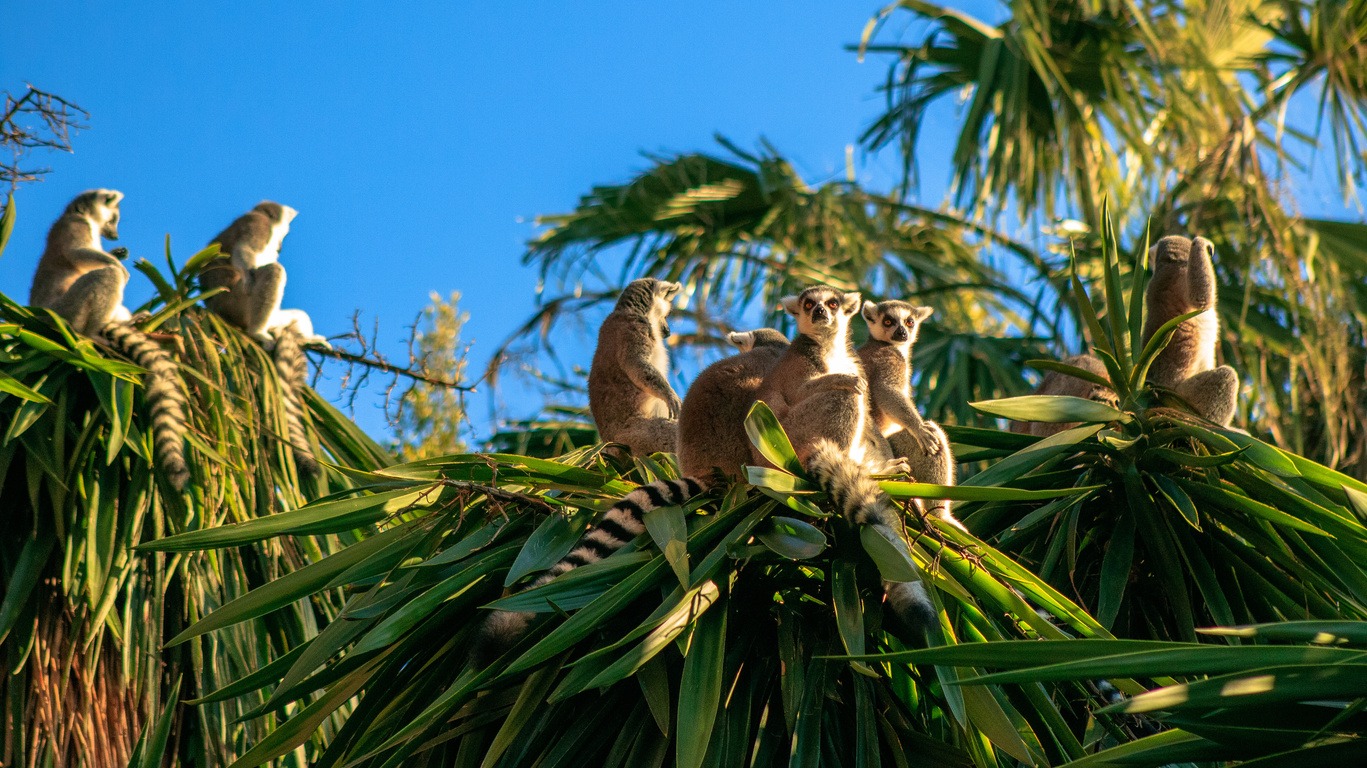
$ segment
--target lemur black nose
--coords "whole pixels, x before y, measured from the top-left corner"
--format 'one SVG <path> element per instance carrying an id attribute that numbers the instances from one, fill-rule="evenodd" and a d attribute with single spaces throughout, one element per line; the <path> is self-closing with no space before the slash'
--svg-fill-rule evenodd
<path id="1" fill-rule="evenodd" d="M 814 322 L 819 320 L 823 321 L 827 319 L 827 313 L 824 307 L 818 304 L 811 312 L 811 317 Z"/>
<path id="2" fill-rule="evenodd" d="M 904 341 L 908 338 L 907 333 L 905 329 L 899 327 L 898 329 L 893 332 L 892 339 L 898 342 Z"/>

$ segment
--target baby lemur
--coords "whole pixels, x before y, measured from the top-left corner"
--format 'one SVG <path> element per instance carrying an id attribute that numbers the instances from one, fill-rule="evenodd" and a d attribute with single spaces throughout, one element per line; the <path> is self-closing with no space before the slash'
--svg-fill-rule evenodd
<path id="1" fill-rule="evenodd" d="M 85 191 L 72 200 L 49 231 L 46 247 L 34 275 L 29 304 L 53 310 L 81 334 L 104 339 L 148 371 L 144 380 L 145 398 L 152 415 L 151 432 L 157 466 L 166 482 L 177 491 L 183 490 L 190 477 L 184 450 L 186 400 L 174 360 L 154 341 L 132 325 L 130 313 L 122 304 L 129 273 L 120 260 L 127 257 L 127 249 L 119 248 L 107 253 L 102 248 L 101 237 L 117 241 L 122 193 L 115 190 L 101 189 Z"/>
<path id="2" fill-rule="evenodd" d="M 673 297 L 682 289 L 678 283 L 642 278 L 628 284 L 601 328 L 588 379 L 590 410 L 602 441 L 626 444 L 634 454 L 645 455 L 654 452 L 674 452 L 676 445 L 676 423 L 682 403 L 668 382 L 669 357 L 665 342 L 670 332 L 666 321 Z"/>
<path id="3" fill-rule="evenodd" d="M 1199 310 L 1204 312 L 1179 324 L 1170 337 L 1167 345 L 1156 357 L 1147 374 L 1147 383 L 1173 390 L 1201 416 L 1223 426 L 1229 425 L 1235 415 L 1238 384 L 1237 374 L 1229 365 L 1216 366 L 1215 361 L 1219 338 L 1219 321 L 1217 311 L 1217 287 L 1212 260 L 1215 246 L 1201 236 L 1193 239 L 1175 235 L 1162 238 L 1151 250 L 1153 273 L 1146 288 L 1146 317 L 1141 340 L 1146 344 L 1165 323 L 1183 314 Z M 1116 395 L 1112 389 L 1052 371 L 1045 376 L 1035 394 L 1070 395 L 1116 404 Z M 1079 355 L 1066 359 L 1065 363 L 1108 378 L 1104 365 L 1092 355 Z M 1012 425 L 1012 430 L 1046 437 L 1074 425 L 1033 423 L 1026 425 Z"/>
<path id="4" fill-rule="evenodd" d="M 914 306 L 906 302 L 891 300 L 878 303 L 864 302 L 862 313 L 869 329 L 870 339 L 857 350 L 868 381 L 873 428 L 888 440 L 893 455 L 905 459 L 912 477 L 915 481 L 942 485 L 955 485 L 956 465 L 946 436 L 937 423 L 921 418 L 913 401 L 911 388 L 912 354 L 922 324 L 933 312 L 933 308 Z M 929 510 L 946 520 L 958 524 L 951 514 L 951 501 L 936 500 L 926 505 Z"/>

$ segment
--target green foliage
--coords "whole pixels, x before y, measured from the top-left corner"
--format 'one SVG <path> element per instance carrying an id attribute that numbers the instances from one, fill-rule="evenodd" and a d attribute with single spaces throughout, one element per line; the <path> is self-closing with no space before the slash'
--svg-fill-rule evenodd
<path id="1" fill-rule="evenodd" d="M 994 642 L 899 654 L 901 660 L 1005 670 L 964 681 L 966 685 L 1026 684 L 1098 677 L 1151 681 L 1155 688 L 1101 711 L 1154 718 L 1171 729 L 1066 764 L 1075 767 L 1108 765 L 1159 766 L 1185 761 L 1243 760 L 1242 765 L 1256 768 L 1360 765 L 1367 757 L 1363 718 L 1367 623 L 1346 621 L 1303 621 L 1202 630 L 1206 635 L 1236 638 L 1253 644 L 1229 647 L 1192 643 L 1075 640 L 1059 642 Z"/>
<path id="2" fill-rule="evenodd" d="M 1077 307 L 1118 396 L 1120 410 L 1077 398 L 1038 396 L 975 404 L 987 412 L 1023 420 L 1081 423 L 1078 427 L 1028 445 L 963 484 L 989 487 L 1004 483 L 1040 489 L 1092 488 L 1037 509 L 1014 502 L 959 506 L 956 510 L 970 527 L 1088 608 L 1102 625 L 1122 636 L 1194 640 L 1196 627 L 1212 624 L 1256 623 L 1291 618 L 1367 618 L 1367 573 L 1357 566 L 1367 555 L 1367 531 L 1349 496 L 1367 485 L 1235 431 L 1216 427 L 1187 413 L 1173 394 L 1148 386 L 1144 374 L 1184 315 L 1164 325 L 1147 344 L 1143 342 L 1144 310 L 1136 290 L 1123 291 L 1121 261 L 1108 226 L 1102 225 L 1103 290 L 1100 315 L 1078 279 L 1074 281 Z M 956 441 L 991 449 L 991 442 L 950 430 Z M 1008 448 L 974 454 L 978 459 L 1007 454 Z"/>
<path id="3" fill-rule="evenodd" d="M 275 686 L 266 712 L 297 700 L 302 708 L 235 765 L 257 765 L 311 738 L 320 719 L 355 692 L 361 698 L 316 765 L 693 765 L 844 764 L 853 757 L 892 764 L 904 755 L 925 754 L 946 765 L 996 765 L 1004 761 L 1061 762 L 1085 751 L 1049 696 L 1078 703 L 1086 698 L 1080 686 L 1003 687 L 966 694 L 953 682 L 974 670 L 832 660 L 827 656 L 906 648 L 884 623 L 882 579 L 927 579 L 933 583 L 940 619 L 936 642 L 1034 637 L 1063 638 L 1065 632 L 1106 637 L 1098 624 L 1051 588 L 971 536 L 937 520 L 909 517 L 911 543 L 853 530 L 803 478 L 776 469 L 757 473 L 755 487 L 743 484 L 646 516 L 648 535 L 602 562 L 576 569 L 551 583 L 500 598 L 502 589 L 548 567 L 568 552 L 597 511 L 638 483 L 676 475 L 672 463 L 641 458 L 624 473 L 595 447 L 549 461 L 511 455 L 460 455 L 409 463 L 370 473 L 368 495 L 319 501 L 269 519 L 177 535 L 151 545 L 159 551 L 187 551 L 307 533 L 315 535 L 389 518 L 385 532 L 311 566 L 318 574 L 290 576 L 254 591 L 187 630 L 185 638 L 214 633 L 289 605 L 322 586 L 347 586 L 353 594 L 341 618 L 295 655 L 244 681 L 235 692 Z M 467 664 L 486 606 L 541 614 L 525 638 L 484 669 Z M 1002 487 L 957 490 L 912 483 L 887 483 L 884 488 L 899 502 L 919 497 L 1044 500 L 1087 493 L 1087 489 L 1042 492 Z M 755 440 L 782 465 L 792 463 L 786 438 L 761 405 L 750 421 Z M 1057 625 L 1035 611 L 1041 606 L 1056 617 Z"/>
<path id="4" fill-rule="evenodd" d="M 396 453 L 401 460 L 408 461 L 457 452 L 465 448 L 460 433 L 465 420 L 465 407 L 461 391 L 425 382 L 419 381 L 400 396 L 395 421 Z M 434 291 L 430 296 L 431 304 L 423 310 L 414 333 L 415 355 L 418 369 L 438 373 L 448 381 L 463 382 L 466 359 L 460 340 L 460 331 L 469 314 L 460 313 L 458 306 L 460 294 L 454 291 L 446 301 Z"/>
<path id="5" fill-rule="evenodd" d="M 298 477 L 285 434 L 285 407 L 271 360 L 253 341 L 192 305 L 196 267 L 214 254 L 210 248 L 177 270 L 168 251 L 169 278 L 144 261 L 137 265 L 160 288 L 142 327 L 156 330 L 176 361 L 190 398 L 187 449 L 194 479 L 182 496 L 157 479 L 140 368 L 71 328 L 51 312 L 24 307 L 0 294 L 0 515 L 7 533 L 0 542 L 0 644 L 7 671 L 0 686 L 6 736 L 0 761 L 8 765 L 214 765 L 226 763 L 280 721 L 277 713 L 244 725 L 236 719 L 263 701 L 250 696 L 190 709 L 179 698 L 201 696 L 293 649 L 334 616 L 341 605 L 335 592 L 319 591 L 312 600 L 287 606 L 248 631 L 236 629 L 172 649 L 162 647 L 180 628 L 256 587 L 356 542 L 360 529 L 196 555 L 141 554 L 134 548 L 146 540 L 270 515 L 351 485 L 345 476 L 331 471 L 317 480 Z M 343 466 L 377 468 L 390 461 L 383 451 L 312 391 L 305 391 L 309 435 L 319 456 Z M 9 233 L 17 209 L 11 201 L 0 223 L 0 234 Z M 285 763 L 302 765 L 302 752 Z"/>
<path id="6" fill-rule="evenodd" d="M 866 28 L 859 50 L 889 60 L 885 109 L 862 138 L 867 149 L 897 148 L 913 181 L 924 126 L 948 102 L 961 102 L 952 159 L 952 198 L 980 221 L 996 221 L 1002 212 L 1015 211 L 1022 223 L 1065 218 L 1096 222 L 1107 199 L 1133 252 L 1148 232 L 1199 234 L 1216 243 L 1224 358 L 1246 377 L 1243 423 L 1287 449 L 1367 479 L 1366 301 L 1362 291 L 1367 230 L 1360 222 L 1312 220 L 1297 215 L 1296 202 L 1314 195 L 1288 193 L 1315 181 L 1312 165 L 1329 158 L 1346 202 L 1354 196 L 1364 172 L 1364 88 L 1367 66 L 1367 3 L 1357 0 L 1232 1 L 1167 3 L 1148 0 L 1013 0 L 992 23 L 925 0 L 890 3 Z"/>

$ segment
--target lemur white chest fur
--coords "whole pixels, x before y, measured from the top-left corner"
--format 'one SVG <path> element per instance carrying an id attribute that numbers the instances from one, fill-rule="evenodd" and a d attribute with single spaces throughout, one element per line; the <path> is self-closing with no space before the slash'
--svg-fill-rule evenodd
<path id="1" fill-rule="evenodd" d="M 271 263 L 278 262 L 283 240 L 289 231 L 289 222 L 280 222 L 272 225 L 270 236 L 265 246 L 258 253 L 251 253 L 243 248 L 238 248 L 232 255 L 232 259 L 236 267 L 249 271 Z"/>
<path id="2" fill-rule="evenodd" d="M 1217 340 L 1219 339 L 1219 321 L 1218 314 L 1213 310 L 1208 310 L 1190 320 L 1197 325 L 1199 338 Z M 1217 343 L 1202 344 L 1197 351 L 1198 356 L 1194 362 L 1192 373 L 1197 373 L 1214 369 L 1216 365 L 1216 351 Z"/>
<path id="3" fill-rule="evenodd" d="M 853 375 L 861 375 L 862 369 L 856 358 L 852 353 L 843 334 L 822 359 L 827 373 Z"/>

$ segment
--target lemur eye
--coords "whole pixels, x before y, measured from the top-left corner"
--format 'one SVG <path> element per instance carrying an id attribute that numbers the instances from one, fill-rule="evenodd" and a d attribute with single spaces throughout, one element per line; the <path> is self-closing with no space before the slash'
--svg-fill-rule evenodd
<path id="1" fill-rule="evenodd" d="M 910 318 L 905 321 L 905 325 L 908 327 L 912 327 L 913 326 L 913 322 Z"/>
<path id="2" fill-rule="evenodd" d="M 809 310 L 813 308 L 814 304 L 812 300 L 809 299 L 804 301 L 803 306 L 804 310 Z"/>
<path id="3" fill-rule="evenodd" d="M 882 325 L 885 327 L 890 327 L 895 323 L 889 318 L 885 317 L 882 321 Z"/>
<path id="4" fill-rule="evenodd" d="M 831 309 L 836 309 L 839 304 L 836 300 L 832 299 L 825 302 L 826 306 Z"/>

